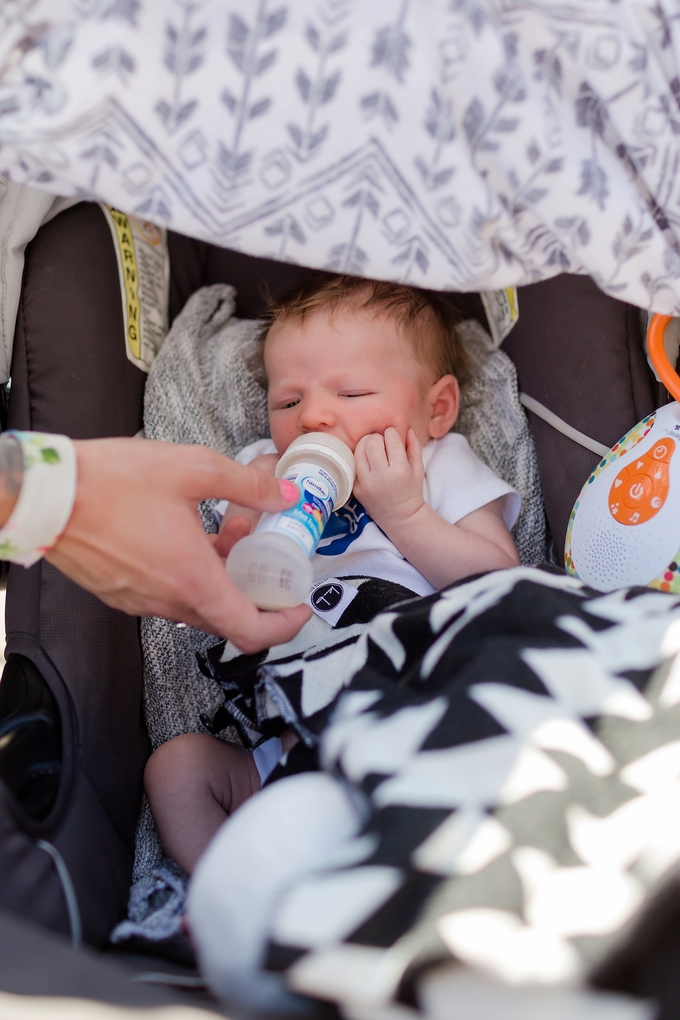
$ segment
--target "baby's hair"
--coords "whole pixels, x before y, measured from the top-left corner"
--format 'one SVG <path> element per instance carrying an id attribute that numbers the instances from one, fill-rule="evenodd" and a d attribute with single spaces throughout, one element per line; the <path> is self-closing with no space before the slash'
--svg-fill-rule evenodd
<path id="1" fill-rule="evenodd" d="M 291 321 L 303 322 L 307 315 L 323 308 L 332 313 L 347 305 L 356 309 L 372 309 L 393 320 L 409 339 L 419 360 L 434 371 L 436 379 L 450 373 L 463 381 L 469 373 L 469 359 L 458 335 L 456 327 L 461 318 L 451 303 L 438 293 L 402 284 L 372 280 L 323 272 L 308 278 L 280 298 L 269 296 L 264 327 L 260 338 L 263 344 L 273 324 Z"/>

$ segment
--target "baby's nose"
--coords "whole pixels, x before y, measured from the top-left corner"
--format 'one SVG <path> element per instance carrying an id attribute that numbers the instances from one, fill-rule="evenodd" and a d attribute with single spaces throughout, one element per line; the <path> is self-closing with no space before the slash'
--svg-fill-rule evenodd
<path id="1" fill-rule="evenodd" d="M 324 428 L 331 428 L 336 424 L 336 419 L 330 407 L 322 401 L 310 401 L 304 403 L 300 416 L 300 425 L 304 431 L 316 431 Z"/>

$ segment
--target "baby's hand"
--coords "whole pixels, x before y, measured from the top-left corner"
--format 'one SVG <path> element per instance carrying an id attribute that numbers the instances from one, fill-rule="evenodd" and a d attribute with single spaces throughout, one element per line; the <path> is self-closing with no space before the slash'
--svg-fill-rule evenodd
<path id="1" fill-rule="evenodd" d="M 354 492 L 357 498 L 380 527 L 388 533 L 391 527 L 402 524 L 421 508 L 424 502 L 423 493 L 424 472 L 422 458 L 422 448 L 412 428 L 408 430 L 405 446 L 395 428 L 391 427 L 385 430 L 384 437 L 378 433 L 367 435 L 360 440 L 355 449 L 356 477 Z"/>

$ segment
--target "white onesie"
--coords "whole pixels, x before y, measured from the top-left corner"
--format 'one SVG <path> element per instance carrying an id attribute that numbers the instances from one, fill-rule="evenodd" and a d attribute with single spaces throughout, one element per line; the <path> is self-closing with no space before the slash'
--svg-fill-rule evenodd
<path id="1" fill-rule="evenodd" d="M 402 555 L 396 547 L 370 517 L 353 495 L 347 504 L 331 516 L 312 561 L 315 582 L 326 577 L 373 576 L 396 582 L 421 596 L 437 591 Z M 514 525 L 520 510 L 520 497 L 510 485 L 501 479 L 473 453 L 465 437 L 456 433 L 449 433 L 442 438 L 430 441 L 423 447 L 424 481 L 424 498 L 442 518 L 454 524 L 467 515 L 499 497 L 503 497 L 503 517 L 508 529 Z M 246 465 L 260 455 L 277 452 L 271 439 L 264 439 L 246 446 L 234 459 Z"/>

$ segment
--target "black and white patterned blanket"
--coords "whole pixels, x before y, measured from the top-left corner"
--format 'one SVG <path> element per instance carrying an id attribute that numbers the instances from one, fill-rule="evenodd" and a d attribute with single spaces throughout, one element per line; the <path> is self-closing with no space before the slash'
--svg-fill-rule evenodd
<path id="1" fill-rule="evenodd" d="M 350 865 L 310 869 L 273 896 L 260 951 L 263 969 L 283 974 L 287 988 L 356 1009 L 409 1000 L 421 973 L 433 964 L 452 957 L 513 984 L 581 982 L 594 974 L 611 973 L 648 946 L 659 901 L 667 907 L 680 857 L 680 660 L 680 598 L 640 588 L 601 595 L 556 571 L 520 568 L 482 576 L 380 613 L 354 643 L 349 658 L 339 645 L 329 652 L 345 679 L 329 707 L 307 716 L 300 708 L 315 684 L 305 656 L 287 663 L 288 676 L 276 679 L 287 696 L 288 718 L 308 742 L 316 741 L 322 770 L 351 794 L 362 818 Z M 223 896 L 251 881 L 247 863 L 222 877 Z M 225 994 L 219 966 L 200 949 L 210 981 Z M 293 780 L 282 780 L 268 792 L 270 806 L 285 797 Z"/>
<path id="2" fill-rule="evenodd" d="M 296 639 L 297 651 L 291 651 L 291 644 L 243 656 L 229 641 L 221 641 L 198 656 L 201 672 L 216 681 L 225 694 L 224 703 L 211 715 L 205 714 L 202 720 L 210 733 L 218 734 L 230 726 L 235 727 L 244 746 L 252 749 L 264 739 L 279 735 L 289 725 L 294 726 L 306 747 L 315 749 L 330 706 L 352 673 L 356 657 L 356 646 L 370 621 L 380 612 L 395 604 L 416 598 L 415 593 L 394 582 L 372 577 L 341 578 L 358 589 L 358 594 L 345 609 L 335 626 L 331 627 L 321 618 L 314 616 Z M 275 779 L 284 773 L 277 771 Z"/>

